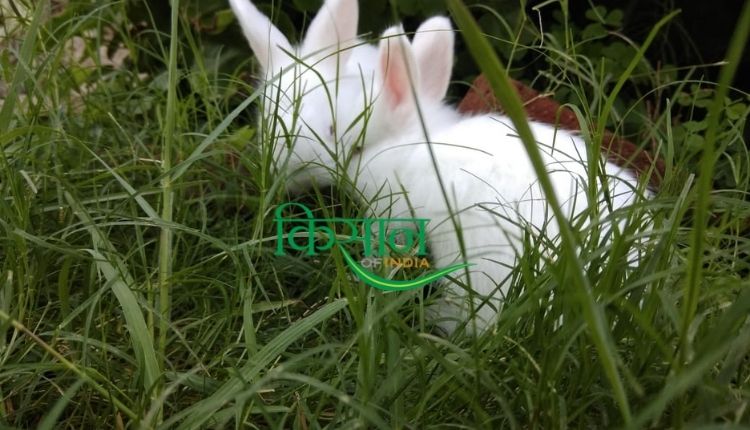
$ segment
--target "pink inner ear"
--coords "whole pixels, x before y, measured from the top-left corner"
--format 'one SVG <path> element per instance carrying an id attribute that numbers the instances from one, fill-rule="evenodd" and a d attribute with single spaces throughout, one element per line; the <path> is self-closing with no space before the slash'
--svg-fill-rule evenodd
<path id="1" fill-rule="evenodd" d="M 408 87 L 408 82 L 406 81 L 407 73 L 404 66 L 404 62 L 394 58 L 392 58 L 401 53 L 396 50 L 389 52 L 393 57 L 386 55 L 381 55 L 381 70 L 385 70 L 384 77 L 384 85 L 386 96 L 391 108 L 395 108 L 401 105 L 406 99 Z"/>

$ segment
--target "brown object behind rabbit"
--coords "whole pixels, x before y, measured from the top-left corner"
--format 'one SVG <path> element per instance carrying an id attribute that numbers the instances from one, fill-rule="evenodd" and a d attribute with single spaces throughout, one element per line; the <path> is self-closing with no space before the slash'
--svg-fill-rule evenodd
<path id="1" fill-rule="evenodd" d="M 640 176 L 650 174 L 649 181 L 650 185 L 658 188 L 665 173 L 665 162 L 660 158 L 655 158 L 645 150 L 625 139 L 617 137 L 609 131 L 605 129 L 602 145 L 602 151 L 606 152 L 607 158 L 612 162 L 618 165 L 630 168 Z M 569 107 L 563 107 L 555 100 L 544 96 L 520 82 L 515 80 L 511 80 L 523 103 L 525 111 L 530 119 L 540 122 L 555 125 L 567 130 L 580 131 L 580 124 L 574 112 Z M 504 111 L 502 105 L 495 97 L 489 83 L 483 75 L 479 75 L 474 81 L 470 90 L 461 101 L 458 107 L 460 112 L 477 114 L 495 111 Z"/>

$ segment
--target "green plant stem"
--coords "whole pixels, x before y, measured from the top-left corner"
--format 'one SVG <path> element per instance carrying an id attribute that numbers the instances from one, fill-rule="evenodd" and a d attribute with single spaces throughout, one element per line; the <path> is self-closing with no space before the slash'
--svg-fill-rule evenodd
<path id="1" fill-rule="evenodd" d="M 644 57 L 646 52 L 651 45 L 661 28 L 665 25 L 681 12 L 681 10 L 675 10 L 657 22 L 651 30 L 633 58 L 628 65 L 626 69 L 621 75 L 610 94 L 600 115 L 597 124 L 597 138 L 599 142 L 604 133 L 609 116 L 620 92 L 624 86 L 631 77 L 634 70 Z"/>
<path id="2" fill-rule="evenodd" d="M 461 0 L 448 0 L 448 5 L 466 41 L 470 52 L 489 82 L 497 99 L 502 100 L 507 115 L 512 121 L 527 152 L 538 178 L 541 187 L 558 223 L 562 239 L 561 245 L 563 252 L 567 254 L 568 273 L 582 300 L 583 312 L 603 367 L 614 390 L 614 395 L 625 423 L 629 423 L 632 418 L 626 391 L 617 366 L 619 358 L 607 328 L 606 320 L 601 309 L 595 301 L 588 278 L 584 274 L 584 269 L 580 259 L 576 258 L 578 245 L 572 228 L 559 203 L 540 152 L 526 118 L 520 99 L 508 80 L 506 72 L 493 49 L 482 33 L 477 23 Z"/>
<path id="3" fill-rule="evenodd" d="M 138 416 L 120 400 L 113 395 L 113 393 L 100 385 L 83 370 L 70 361 L 32 332 L 21 323 L 2 310 L 0 310 L 0 318 L 3 322 L 8 323 L 17 330 L 26 335 L 49 354 L 59 361 L 63 366 L 71 371 L 87 383 L 98 392 L 106 399 L 110 399 L 114 406 L 120 411 L 134 421 L 138 421 Z"/>
<path id="4" fill-rule="evenodd" d="M 602 111 L 598 118 L 596 132 L 593 140 L 594 144 L 593 153 L 597 154 L 601 152 L 601 148 L 608 120 L 618 96 L 623 87 L 631 77 L 635 69 L 645 56 L 646 52 L 663 26 L 665 25 L 681 12 L 680 10 L 675 10 L 657 22 L 651 30 L 624 72 L 620 76 L 606 101 Z M 597 171 L 598 164 L 592 164 L 589 170 L 589 180 L 592 184 L 599 175 Z"/>
<path id="5" fill-rule="evenodd" d="M 697 310 L 699 287 L 702 277 L 702 260 L 710 203 L 713 177 L 716 161 L 716 146 L 717 132 L 722 109 L 732 81 L 735 75 L 750 33 L 750 0 L 745 2 L 735 31 L 729 46 L 726 65 L 721 69 L 717 89 L 708 112 L 708 121 L 695 196 L 696 200 L 687 275 L 684 292 L 684 302 L 680 340 L 680 360 L 676 366 L 680 367 L 687 361 L 690 349 L 689 330 Z"/>
<path id="6" fill-rule="evenodd" d="M 172 162 L 172 147 L 175 142 L 175 131 L 177 104 L 176 95 L 177 77 L 177 62 L 179 14 L 179 0 L 171 0 L 171 23 L 168 77 L 168 88 L 165 126 L 162 153 L 162 164 L 163 178 L 161 183 L 163 202 L 161 217 L 164 223 L 161 229 L 159 248 L 159 338 L 158 349 L 163 361 L 166 357 L 167 334 L 170 318 L 170 297 L 173 255 L 173 232 L 170 226 L 173 220 L 174 193 L 171 174 Z"/>

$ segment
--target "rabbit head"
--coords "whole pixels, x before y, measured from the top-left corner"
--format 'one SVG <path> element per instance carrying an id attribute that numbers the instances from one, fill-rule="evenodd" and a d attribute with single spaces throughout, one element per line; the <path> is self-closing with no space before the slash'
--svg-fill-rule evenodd
<path id="1" fill-rule="evenodd" d="M 357 0 L 327 0 L 310 24 L 300 46 L 292 46 L 286 37 L 249 0 L 230 0 L 231 6 L 260 65 L 264 80 L 264 92 L 260 110 L 262 119 L 270 128 L 274 144 L 273 155 L 280 173 L 287 177 L 287 187 L 294 192 L 313 183 L 323 186 L 331 183 L 334 175 L 341 171 L 344 155 L 362 132 L 361 117 L 364 107 L 360 104 L 363 98 L 357 95 L 372 77 L 375 48 L 361 43 L 356 37 L 358 16 Z"/>

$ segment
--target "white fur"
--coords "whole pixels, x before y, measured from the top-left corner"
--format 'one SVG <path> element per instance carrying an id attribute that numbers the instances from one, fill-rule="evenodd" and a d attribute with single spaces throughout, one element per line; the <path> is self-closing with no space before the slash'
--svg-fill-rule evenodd
<path id="1" fill-rule="evenodd" d="M 350 165 L 349 176 L 356 179 L 357 188 L 379 216 L 431 218 L 428 239 L 436 267 L 443 267 L 456 262 L 473 262 L 468 278 L 458 273 L 459 279 L 470 284 L 475 300 L 467 300 L 469 293 L 458 285 L 448 284 L 441 302 L 431 310 L 440 327 L 449 333 L 470 316 L 470 309 L 474 307 L 476 328 L 480 333 L 493 323 L 507 292 L 508 278 L 523 245 L 521 238 L 525 231 L 552 239 L 558 237 L 558 225 L 552 215 L 526 151 L 507 117 L 497 114 L 467 117 L 438 102 L 435 92 L 423 98 L 408 91 L 412 88 L 429 92 L 422 83 L 428 80 L 419 73 L 445 76 L 452 63 L 452 50 L 426 57 L 426 62 L 415 59 L 414 48 L 410 47 L 400 28 L 392 28 L 385 32 L 381 45 L 375 92 L 378 96 L 368 125 L 364 148 Z M 609 212 L 609 203 L 614 210 L 631 204 L 638 198 L 638 182 L 632 174 L 597 157 L 596 162 L 603 163 L 610 199 L 608 203 L 601 191 L 594 201 L 587 201 L 588 162 L 585 143 L 577 136 L 544 124 L 531 122 L 531 126 L 551 178 L 557 198 L 562 202 L 564 212 L 570 219 L 597 204 L 603 219 Z M 443 35 L 450 35 L 450 23 L 446 20 L 431 29 L 436 32 L 443 25 Z M 464 246 L 463 254 L 454 221 L 459 226 Z M 471 333 L 474 327 L 470 323 L 467 328 Z"/>
<path id="2" fill-rule="evenodd" d="M 421 72 L 420 77 L 420 96 L 424 102 L 439 102 L 445 97 L 449 85 L 453 63 L 454 37 L 449 18 L 439 16 L 430 18 L 421 24 L 413 38 L 412 45 L 414 54 L 418 68 Z"/>
<path id="3" fill-rule="evenodd" d="M 356 0 L 327 0 L 312 21 L 300 46 L 292 46 L 277 28 L 249 0 L 230 0 L 230 4 L 261 67 L 265 81 L 264 100 L 261 106 L 261 116 L 275 127 L 276 140 L 273 152 L 281 173 L 288 177 L 287 185 L 291 191 L 300 191 L 313 183 L 324 186 L 332 183 L 333 175 L 343 173 L 342 165 L 343 155 L 361 133 L 363 120 L 357 118 L 366 107 L 361 96 L 364 87 L 372 87 L 377 49 L 357 38 L 358 5 Z"/>
<path id="4" fill-rule="evenodd" d="M 333 177 L 347 175 L 376 216 L 430 218 L 428 241 L 436 267 L 464 261 L 474 263 L 467 277 L 457 272 L 456 277 L 470 284 L 475 300 L 467 300 L 469 293 L 456 284 L 447 283 L 442 300 L 430 310 L 433 318 L 448 334 L 469 317 L 470 308 L 475 308 L 476 329 L 482 332 L 493 323 L 507 292 L 507 279 L 523 246 L 521 238 L 525 231 L 555 239 L 558 232 L 526 152 L 508 118 L 497 114 L 466 117 L 441 102 L 447 89 L 453 61 L 453 33 L 448 18 L 434 18 L 422 24 L 411 46 L 400 27 L 389 28 L 384 34 L 378 49 L 362 45 L 358 48 L 340 50 L 358 43 L 355 27 L 341 20 L 356 22 L 356 0 L 327 0 L 314 20 L 301 48 L 289 48 L 301 58 L 311 57 L 311 69 L 278 52 L 289 43 L 247 0 L 230 0 L 253 50 L 264 68 L 288 68 L 280 76 L 267 81 L 266 102 L 262 113 L 266 118 L 278 108 L 280 121 L 293 136 L 276 144 L 275 155 L 280 172 L 288 177 L 287 185 L 292 190 L 331 183 Z M 599 205 L 603 217 L 609 210 L 601 194 L 592 202 L 587 201 L 587 160 L 585 143 L 575 135 L 532 121 L 531 128 L 540 147 L 556 193 L 568 217 L 573 217 L 592 205 Z M 624 207 L 637 200 L 637 181 L 631 174 L 597 157 L 604 167 L 613 209 Z M 462 253 L 454 222 L 458 223 L 465 249 Z M 366 111 L 368 123 L 355 119 Z M 284 93 L 277 106 L 274 91 Z M 301 103 L 298 112 L 293 112 L 294 101 Z"/>

